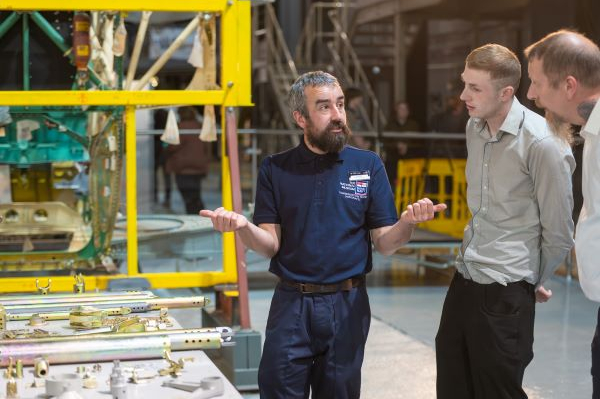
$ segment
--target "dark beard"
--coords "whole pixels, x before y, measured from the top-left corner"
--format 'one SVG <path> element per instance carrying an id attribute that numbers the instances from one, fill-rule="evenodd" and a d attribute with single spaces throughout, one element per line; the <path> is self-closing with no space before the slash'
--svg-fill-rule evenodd
<path id="1" fill-rule="evenodd" d="M 326 153 L 339 153 L 345 146 L 351 133 L 350 129 L 343 121 L 331 121 L 323 131 L 314 132 L 312 122 L 310 122 L 305 133 L 309 144 L 317 148 Z M 341 134 L 331 132 L 332 129 L 339 129 L 343 129 Z"/>

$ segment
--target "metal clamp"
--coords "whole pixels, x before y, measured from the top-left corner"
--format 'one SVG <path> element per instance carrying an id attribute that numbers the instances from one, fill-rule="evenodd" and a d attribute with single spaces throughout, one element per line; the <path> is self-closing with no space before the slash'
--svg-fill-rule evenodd
<path id="1" fill-rule="evenodd" d="M 36 279 L 35 284 L 36 282 L 36 287 L 38 291 L 39 294 L 43 295 L 47 295 L 49 292 L 51 285 L 51 279 L 48 279 L 47 281 L 47 285 L 44 287 L 40 286 L 39 283 L 39 279 Z"/>

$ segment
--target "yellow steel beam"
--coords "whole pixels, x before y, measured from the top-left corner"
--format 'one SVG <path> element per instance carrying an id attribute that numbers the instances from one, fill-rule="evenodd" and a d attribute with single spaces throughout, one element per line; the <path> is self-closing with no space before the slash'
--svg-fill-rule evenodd
<path id="1" fill-rule="evenodd" d="M 226 107 L 221 107 L 221 124 L 222 128 L 221 141 L 221 149 L 222 195 L 222 206 L 228 210 L 233 210 L 233 200 L 231 182 L 229 155 L 227 149 L 227 140 L 225 132 L 226 123 L 226 119 L 225 115 L 226 111 Z M 223 271 L 228 275 L 234 276 L 235 281 L 237 281 L 237 268 L 235 246 L 235 236 L 233 232 L 223 233 L 222 241 L 223 255 Z"/>
<path id="2" fill-rule="evenodd" d="M 210 287 L 219 284 L 234 284 L 237 282 L 235 278 L 232 280 L 230 275 L 220 271 L 211 271 L 207 272 L 189 272 L 155 273 L 139 274 L 134 277 L 147 279 L 152 289 L 161 288 L 178 288 L 201 287 Z M 36 293 L 36 277 L 8 277 L 2 279 L 2 293 L 15 293 L 19 292 L 28 293 Z M 49 278 L 51 281 L 50 292 L 73 292 L 74 276 L 44 276 L 39 278 L 41 286 L 45 286 Z M 89 292 L 96 290 L 106 290 L 110 281 L 115 280 L 125 279 L 131 276 L 120 274 L 118 275 L 84 276 L 86 290 Z"/>
<path id="3" fill-rule="evenodd" d="M 154 91 L 0 91 L 0 105 L 19 106 L 69 106 L 88 105 L 111 106 L 140 105 L 176 105 L 180 104 L 193 105 L 222 104 L 225 97 L 225 92 L 221 90 L 182 91 L 174 90 L 156 90 Z"/>
<path id="4" fill-rule="evenodd" d="M 97 11 L 108 10 L 131 11 L 153 11 L 176 12 L 192 12 L 196 11 L 215 12 L 219 12 L 226 9 L 228 2 L 227 0 L 168 0 L 170 1 L 159 0 L 80 0 L 73 2 L 68 1 L 46 0 L 2 0 L 0 3 L 0 10 L 43 11 L 58 11 L 91 10 Z"/>
<path id="5" fill-rule="evenodd" d="M 250 1 L 236 1 L 222 14 L 221 33 L 222 42 L 221 53 L 221 83 L 223 87 L 228 89 L 225 94 L 225 98 L 222 104 L 226 106 L 249 106 L 253 105 L 251 99 L 251 33 L 251 13 Z M 236 62 L 226 62 L 229 60 L 236 60 Z"/>
<path id="6" fill-rule="evenodd" d="M 129 276 L 134 276 L 139 273 L 138 266 L 138 246 L 137 223 L 137 188 L 136 157 L 137 142 L 135 118 L 135 106 L 127 106 L 125 114 L 126 134 L 126 200 L 127 230 L 127 267 Z"/>

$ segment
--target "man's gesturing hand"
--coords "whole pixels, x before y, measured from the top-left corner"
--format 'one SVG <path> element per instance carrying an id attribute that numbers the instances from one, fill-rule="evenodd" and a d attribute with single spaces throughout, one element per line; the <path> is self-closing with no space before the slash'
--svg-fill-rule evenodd
<path id="1" fill-rule="evenodd" d="M 402 213 L 400 219 L 402 222 L 407 223 L 413 225 L 431 220 L 434 218 L 436 212 L 444 211 L 447 207 L 446 205 L 442 203 L 435 205 L 433 203 L 429 198 L 424 198 L 413 204 L 409 204 L 406 208 Z"/>
<path id="2" fill-rule="evenodd" d="M 200 216 L 210 218 L 216 231 L 225 232 L 236 231 L 247 226 L 248 225 L 248 221 L 245 216 L 229 211 L 222 207 L 212 210 L 200 210 Z"/>

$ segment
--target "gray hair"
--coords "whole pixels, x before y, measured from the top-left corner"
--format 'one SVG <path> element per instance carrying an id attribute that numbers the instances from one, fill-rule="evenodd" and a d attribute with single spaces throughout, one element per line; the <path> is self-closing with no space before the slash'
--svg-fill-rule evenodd
<path id="1" fill-rule="evenodd" d="M 294 111 L 298 111 L 305 118 L 309 117 L 306 105 L 305 87 L 340 86 L 338 80 L 330 74 L 322 71 L 313 71 L 305 73 L 296 79 L 291 88 L 288 97 L 288 104 L 293 117 Z"/>

